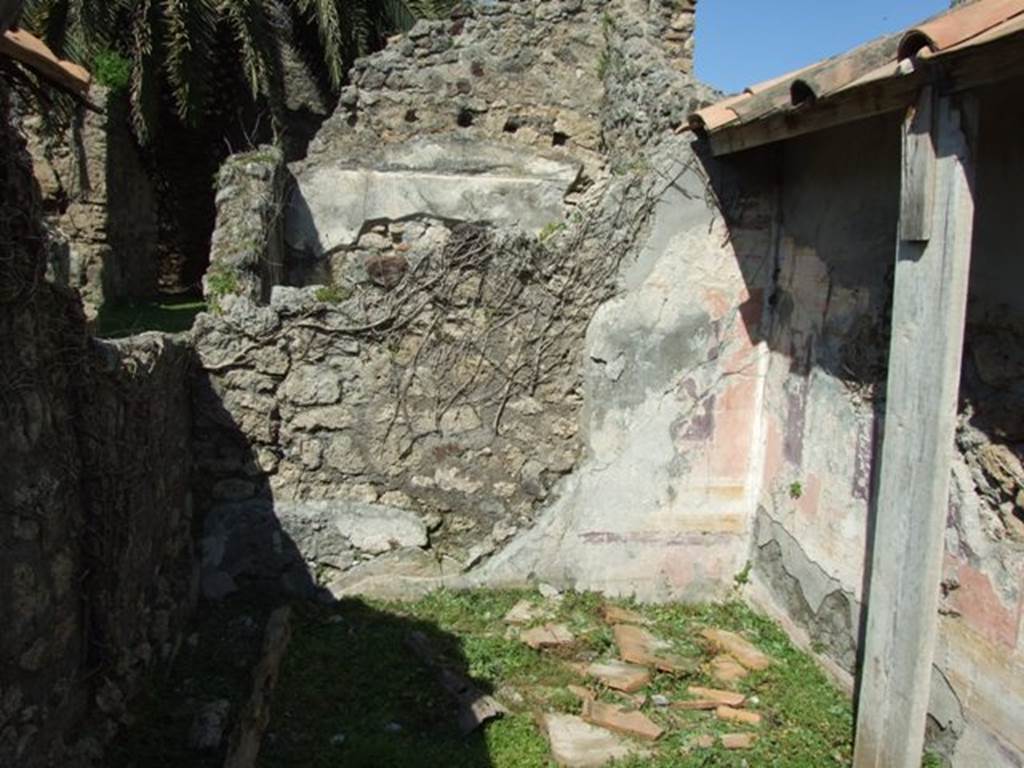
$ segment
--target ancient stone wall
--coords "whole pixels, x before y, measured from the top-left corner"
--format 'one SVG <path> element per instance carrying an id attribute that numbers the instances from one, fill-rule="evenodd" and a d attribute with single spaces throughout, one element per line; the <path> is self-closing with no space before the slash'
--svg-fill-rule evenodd
<path id="1" fill-rule="evenodd" d="M 127 698 L 137 690 L 143 673 L 153 662 L 171 657 L 193 590 L 191 533 L 188 368 L 190 353 L 181 343 L 156 335 L 116 344 L 89 341 L 79 299 L 71 290 L 46 281 L 47 235 L 23 138 L 9 125 L 7 94 L 0 92 L 0 208 L 0 424 L 0 453 L 4 458 L 0 497 L 0 692 L 0 764 L 30 767 L 51 763 L 72 766 L 96 753 L 124 714 Z M 92 719 L 97 737 L 81 739 L 80 727 Z"/>
<path id="2" fill-rule="evenodd" d="M 425 22 L 355 66 L 352 85 L 294 173 L 285 216 L 286 287 L 274 287 L 269 305 L 259 306 L 248 287 L 217 298 L 218 311 L 200 318 L 194 336 L 204 370 L 197 392 L 198 495 L 204 516 L 205 590 L 221 595 L 253 577 L 302 591 L 325 585 L 334 592 L 464 582 L 467 569 L 504 583 L 543 573 L 556 581 L 660 597 L 717 594 L 743 564 L 752 453 L 741 445 L 758 380 L 755 344 L 745 329 L 759 313 L 759 278 L 743 276 L 763 261 L 767 229 L 748 239 L 740 256 L 725 242 L 709 187 L 684 139 L 660 143 L 700 95 L 689 74 L 693 3 L 539 1 L 482 3 L 446 22 Z M 222 212 L 217 238 L 236 242 L 244 196 Z M 539 516 L 572 533 L 524 534 Z M 688 551 L 715 549 L 697 565 L 679 569 Z M 629 501 L 610 487 L 650 488 Z M 687 270 L 700 270 L 708 285 L 695 285 Z"/>
<path id="3" fill-rule="evenodd" d="M 220 224 L 211 238 L 210 266 L 203 278 L 204 294 L 208 302 L 215 306 L 222 295 L 238 295 L 255 302 L 265 302 L 269 299 L 271 288 L 284 282 L 285 266 L 283 231 L 283 212 L 286 188 L 290 175 L 285 167 L 281 150 L 271 146 L 262 146 L 255 150 L 230 156 L 219 171 L 216 186 L 217 219 Z"/>
<path id="4" fill-rule="evenodd" d="M 88 318 L 92 318 L 105 301 L 114 302 L 152 297 L 158 286 L 157 222 L 155 193 L 130 129 L 126 96 L 95 85 L 88 96 L 98 111 L 79 108 L 66 132 L 56 136 L 43 128 L 43 119 L 37 115 L 25 115 L 23 121 L 48 221 L 67 243 L 52 250 L 51 277 L 80 291 Z"/>
<path id="5" fill-rule="evenodd" d="M 197 398 L 197 446 L 202 498 L 208 500 L 203 551 L 219 553 L 206 561 L 234 579 L 248 558 L 229 539 L 270 537 L 273 514 L 323 581 L 337 592 L 347 590 L 349 570 L 396 548 L 415 560 L 430 541 L 432 568 L 445 561 L 457 572 L 479 562 L 531 520 L 556 479 L 572 469 L 578 458 L 579 354 L 587 324 L 598 306 L 611 295 L 618 266 L 631 242 L 630 215 L 645 203 L 632 195 L 617 220 L 603 210 L 581 213 L 579 222 L 545 240 L 513 230 L 468 224 L 452 227 L 407 221 L 402 224 L 402 238 L 418 228 L 418 238 L 385 261 L 383 253 L 363 259 L 362 279 L 336 286 L 274 289 L 269 307 L 256 306 L 238 296 L 221 301 L 222 313 L 200 317 L 193 335 L 205 373 Z M 400 227 L 392 225 L 376 239 L 396 237 Z M 213 572 L 206 575 L 221 584 L 225 575 Z"/>

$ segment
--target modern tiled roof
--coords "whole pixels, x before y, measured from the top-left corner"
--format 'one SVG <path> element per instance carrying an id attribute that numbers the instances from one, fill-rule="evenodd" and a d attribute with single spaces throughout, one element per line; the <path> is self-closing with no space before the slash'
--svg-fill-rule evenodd
<path id="1" fill-rule="evenodd" d="M 60 60 L 41 40 L 23 30 L 11 29 L 0 35 L 0 54 L 15 60 L 30 68 L 42 77 L 73 92 L 83 96 L 87 93 L 91 79 L 88 71 L 82 67 L 69 61 Z"/>
<path id="2" fill-rule="evenodd" d="M 747 88 L 742 92 L 693 113 L 689 118 L 689 127 L 701 134 L 711 135 L 774 118 L 785 120 L 817 107 L 823 107 L 868 86 L 911 76 L 925 68 L 929 62 L 1010 38 L 1024 42 L 1024 0 L 976 0 L 949 10 L 903 32 L 873 40 L 846 53 Z M 866 115 L 886 110 L 869 105 L 865 107 Z M 1020 50 L 1020 59 L 1024 62 L 1024 45 Z"/>

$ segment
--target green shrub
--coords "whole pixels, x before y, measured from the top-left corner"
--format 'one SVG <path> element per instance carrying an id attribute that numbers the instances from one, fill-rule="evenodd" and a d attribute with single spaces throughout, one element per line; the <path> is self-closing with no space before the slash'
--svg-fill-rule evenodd
<path id="1" fill-rule="evenodd" d="M 97 82 L 115 92 L 122 91 L 128 88 L 131 79 L 132 69 L 131 61 L 114 51 L 103 50 L 96 55 L 93 64 L 93 73 Z"/>

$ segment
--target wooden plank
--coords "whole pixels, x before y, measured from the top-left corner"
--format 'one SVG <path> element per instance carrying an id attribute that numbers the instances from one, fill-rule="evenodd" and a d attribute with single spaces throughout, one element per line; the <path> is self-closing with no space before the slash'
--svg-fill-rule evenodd
<path id="1" fill-rule="evenodd" d="M 901 240 L 908 242 L 925 242 L 930 238 L 934 187 L 935 151 L 932 141 L 932 86 L 925 86 L 921 91 L 917 104 L 908 110 L 902 133 L 902 167 L 900 229 Z"/>
<path id="2" fill-rule="evenodd" d="M 254 669 L 252 690 L 248 701 L 233 732 L 224 768 L 254 768 L 261 745 L 263 734 L 269 722 L 271 698 L 279 673 L 281 664 L 291 637 L 290 621 L 291 609 L 286 605 L 275 610 L 269 617 L 264 633 L 261 658 Z"/>
<path id="3" fill-rule="evenodd" d="M 936 633 L 940 579 L 967 296 L 974 205 L 972 197 L 973 164 L 964 129 L 976 127 L 976 111 L 970 101 L 956 106 L 947 95 L 934 104 L 935 187 L 930 240 L 925 242 L 898 239 L 886 405 L 873 538 L 863 666 L 861 670 L 854 766 L 858 768 L 919 768 L 921 758 Z"/>

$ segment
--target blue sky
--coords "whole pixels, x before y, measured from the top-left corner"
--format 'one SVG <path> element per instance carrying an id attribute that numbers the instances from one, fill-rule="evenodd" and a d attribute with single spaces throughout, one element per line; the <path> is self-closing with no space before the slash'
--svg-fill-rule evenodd
<path id="1" fill-rule="evenodd" d="M 898 31 L 949 7 L 949 0 L 698 0 L 697 7 L 696 71 L 701 80 L 728 93 L 842 52 L 885 33 Z"/>

